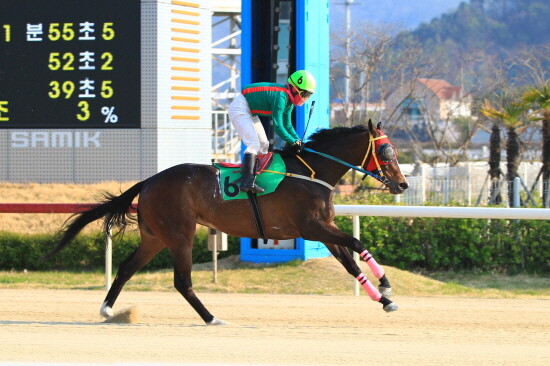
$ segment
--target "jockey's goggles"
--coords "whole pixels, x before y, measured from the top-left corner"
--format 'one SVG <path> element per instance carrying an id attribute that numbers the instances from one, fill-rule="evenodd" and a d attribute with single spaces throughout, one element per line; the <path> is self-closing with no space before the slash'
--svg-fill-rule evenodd
<path id="1" fill-rule="evenodd" d="M 313 93 L 309 91 L 303 90 L 298 89 L 298 92 L 300 96 L 304 99 L 308 99 Z"/>
<path id="2" fill-rule="evenodd" d="M 292 86 L 294 89 L 302 99 L 307 99 L 314 93 L 309 91 L 303 90 L 302 90 L 293 85 Z"/>

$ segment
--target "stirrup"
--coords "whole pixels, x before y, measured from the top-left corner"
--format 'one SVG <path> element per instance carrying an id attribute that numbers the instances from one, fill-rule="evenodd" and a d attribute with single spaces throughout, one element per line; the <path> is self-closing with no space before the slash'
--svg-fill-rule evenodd
<path id="1" fill-rule="evenodd" d="M 255 188 L 252 186 L 245 186 L 241 185 L 240 187 L 239 185 L 239 190 L 242 192 L 249 192 L 253 190 Z"/>
<path id="2" fill-rule="evenodd" d="M 254 183 L 253 184 L 249 186 L 248 185 L 244 186 L 242 184 L 239 188 L 241 192 L 264 193 L 265 189 L 258 185 Z"/>
<path id="3" fill-rule="evenodd" d="M 253 185 L 254 192 L 257 193 L 262 193 L 266 190 L 265 189 L 255 183 Z"/>

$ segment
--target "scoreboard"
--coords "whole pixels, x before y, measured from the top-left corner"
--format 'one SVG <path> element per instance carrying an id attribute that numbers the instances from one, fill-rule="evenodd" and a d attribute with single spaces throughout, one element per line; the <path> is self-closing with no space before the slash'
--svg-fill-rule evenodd
<path id="1" fill-rule="evenodd" d="M 140 128 L 141 78 L 141 25 L 140 0 L 0 0 L 0 129 L 87 129 Z"/>
<path id="2" fill-rule="evenodd" d="M 104 181 L 142 180 L 162 170 L 181 163 L 210 163 L 212 155 L 212 9 L 213 0 L 0 0 L 0 181 L 49 183 L 56 182 L 89 183 Z"/>

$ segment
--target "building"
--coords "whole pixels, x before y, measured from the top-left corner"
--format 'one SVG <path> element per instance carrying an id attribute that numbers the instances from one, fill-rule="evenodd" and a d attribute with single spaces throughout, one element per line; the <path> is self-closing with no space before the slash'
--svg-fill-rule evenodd
<path id="1" fill-rule="evenodd" d="M 464 92 L 462 87 L 453 85 L 444 80 L 438 79 L 419 78 L 410 83 L 404 84 L 393 90 L 384 100 L 386 108 L 385 114 L 400 117 L 400 124 L 407 124 L 407 128 L 402 129 L 404 134 L 414 132 L 418 141 L 427 141 L 434 136 L 440 134 L 436 138 L 443 138 L 451 142 L 459 135 L 452 123 L 455 118 L 472 118 L 471 111 L 472 97 Z"/>
<path id="2" fill-rule="evenodd" d="M 463 88 L 459 86 L 455 86 L 442 79 L 435 79 L 419 78 L 412 83 L 403 85 L 399 87 L 392 92 L 385 98 L 386 110 L 390 112 L 396 109 L 402 108 L 405 115 L 414 121 L 419 120 L 439 122 L 449 120 L 459 117 L 471 117 L 471 96 L 464 93 Z"/>

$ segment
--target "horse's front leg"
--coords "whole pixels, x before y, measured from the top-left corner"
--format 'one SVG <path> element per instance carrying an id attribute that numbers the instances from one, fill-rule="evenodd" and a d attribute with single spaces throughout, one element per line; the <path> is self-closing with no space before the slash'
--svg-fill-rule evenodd
<path id="1" fill-rule="evenodd" d="M 380 284 L 379 284 L 378 288 L 381 294 L 389 298 L 392 294 L 392 289 L 389 281 L 386 276 L 385 272 L 382 266 L 380 266 L 371 254 L 365 249 L 360 255 L 365 261 L 368 265 L 375 277 L 379 279 Z"/>
<path id="2" fill-rule="evenodd" d="M 373 301 L 380 302 L 386 312 L 390 312 L 398 310 L 398 306 L 389 299 L 392 293 L 390 283 L 385 274 L 383 267 L 378 264 L 371 255 L 358 240 L 340 231 L 333 222 L 323 226 L 324 230 L 316 232 L 326 238 L 331 237 L 335 240 L 330 241 L 322 239 L 309 239 L 322 241 L 337 260 L 344 266 L 348 273 L 354 277 L 362 286 Z M 378 289 L 374 286 L 362 272 L 349 252 L 344 248 L 349 248 L 357 252 L 364 259 L 375 276 L 379 279 L 380 283 Z"/>
<path id="3" fill-rule="evenodd" d="M 387 312 L 396 311 L 399 307 L 388 298 L 391 296 L 391 286 L 385 275 L 382 267 L 378 265 L 377 273 L 383 275 L 379 278 L 380 284 L 377 290 L 375 287 L 362 272 L 351 255 L 348 250 L 342 247 L 326 243 L 324 243 L 336 259 L 342 264 L 349 274 L 353 276 L 362 286 L 373 301 L 378 301 L 383 305 L 383 309 Z"/>

